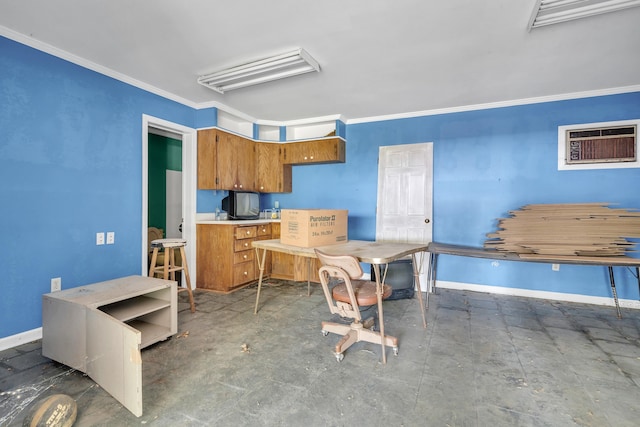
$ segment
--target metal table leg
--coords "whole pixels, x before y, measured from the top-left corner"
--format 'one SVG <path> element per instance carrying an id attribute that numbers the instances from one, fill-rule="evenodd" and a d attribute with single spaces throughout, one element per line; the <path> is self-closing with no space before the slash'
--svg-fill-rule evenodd
<path id="1" fill-rule="evenodd" d="M 257 259 L 258 257 L 259 271 L 260 271 L 259 275 L 258 286 L 254 311 L 254 315 L 257 314 L 259 300 L 264 271 L 267 249 L 262 249 L 262 257 L 260 257 L 260 252 L 259 248 L 255 248 Z"/>
<path id="2" fill-rule="evenodd" d="M 383 316 L 382 297 L 383 292 L 382 285 L 386 277 L 388 263 L 385 267 L 384 274 L 382 278 L 380 276 L 380 266 L 377 264 L 373 264 L 374 271 L 376 282 L 376 292 L 378 304 L 378 313 L 380 332 L 381 339 L 382 357 L 382 363 L 386 365 L 386 349 L 385 345 L 384 322 Z"/>
<path id="3" fill-rule="evenodd" d="M 611 288 L 617 312 L 617 316 L 619 319 L 622 318 L 616 289 L 614 278 L 613 268 L 612 266 L 608 266 L 609 275 Z"/>
<path id="4" fill-rule="evenodd" d="M 416 253 L 412 254 L 414 282 L 416 287 L 417 287 L 418 297 L 421 312 L 423 321 L 423 327 L 426 328 L 427 326 L 425 311 L 428 306 L 429 293 L 428 290 L 428 286 L 427 284 L 426 304 L 426 308 L 423 304 L 421 288 L 420 283 L 420 272 L 422 269 L 424 257 L 424 252 L 421 252 L 420 258 L 420 262 L 417 264 Z"/>

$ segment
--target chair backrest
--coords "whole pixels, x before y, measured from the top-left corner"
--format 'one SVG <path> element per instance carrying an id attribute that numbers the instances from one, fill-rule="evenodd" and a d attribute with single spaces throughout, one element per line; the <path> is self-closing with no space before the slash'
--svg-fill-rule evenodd
<path id="1" fill-rule="evenodd" d="M 350 255 L 330 255 L 322 252 L 316 249 L 315 252 L 322 265 L 338 267 L 345 271 L 348 275 L 350 279 L 360 279 L 364 274 L 364 273 L 357 258 Z"/>
<path id="2" fill-rule="evenodd" d="M 361 278 L 364 274 L 357 258 L 347 255 L 334 256 L 315 250 L 317 256 L 322 265 L 319 270 L 320 281 L 331 313 L 361 321 L 361 316 L 357 300 L 351 280 L 356 280 Z M 330 289 L 330 281 L 335 279 L 334 286 L 341 283 L 345 288 L 348 297 L 343 301 L 334 300 L 332 289 Z"/>

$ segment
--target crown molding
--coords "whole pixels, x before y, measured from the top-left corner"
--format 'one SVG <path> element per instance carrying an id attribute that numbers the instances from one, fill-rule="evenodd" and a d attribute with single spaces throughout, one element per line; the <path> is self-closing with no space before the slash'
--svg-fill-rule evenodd
<path id="1" fill-rule="evenodd" d="M 619 87 L 596 90 L 577 92 L 546 96 L 519 99 L 455 107 L 420 111 L 396 114 L 390 115 L 376 116 L 348 120 L 345 124 L 356 124 L 410 118 L 472 111 L 525 105 L 568 100 L 626 93 L 640 92 L 640 85 L 634 85 L 632 86 Z"/>
<path id="2" fill-rule="evenodd" d="M 91 70 L 135 87 L 157 95 L 195 109 L 198 104 L 186 99 L 116 71 L 48 44 L 0 25 L 0 35 L 17 42 L 33 48 L 87 69 Z"/>
<path id="3" fill-rule="evenodd" d="M 516 106 L 541 103 L 619 94 L 625 93 L 640 92 L 640 85 L 610 88 L 537 97 L 445 108 L 386 115 L 349 119 L 339 114 L 313 118 L 309 118 L 287 121 L 274 121 L 257 119 L 242 112 L 219 102 L 214 101 L 203 103 L 196 103 L 184 98 L 90 61 L 0 25 L 0 35 L 20 43 L 96 72 L 173 101 L 198 110 L 209 108 L 217 108 L 240 118 L 259 124 L 278 126 L 288 126 L 330 120 L 334 118 L 342 121 L 348 125 L 437 115 Z"/>

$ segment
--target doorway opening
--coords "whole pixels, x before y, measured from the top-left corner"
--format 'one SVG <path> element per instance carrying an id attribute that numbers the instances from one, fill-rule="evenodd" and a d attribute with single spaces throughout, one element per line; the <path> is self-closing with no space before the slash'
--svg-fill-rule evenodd
<path id="1" fill-rule="evenodd" d="M 158 224 L 164 223 L 164 237 L 180 237 L 187 240 L 186 257 L 190 272 L 192 288 L 195 288 L 196 279 L 195 250 L 196 182 L 197 166 L 196 159 L 197 147 L 196 130 L 143 114 L 142 157 L 143 166 L 142 175 L 142 248 L 141 271 L 143 275 L 148 275 L 148 239 L 150 226 L 159 228 Z M 166 152 L 173 151 L 172 160 L 162 162 L 162 183 L 155 182 L 150 186 L 150 180 L 158 180 L 149 176 L 150 171 L 157 169 L 157 165 L 150 165 L 150 150 L 155 150 L 154 145 L 158 145 L 158 141 L 168 142 L 169 146 L 164 147 Z M 157 208 L 157 195 L 149 192 L 157 192 L 159 187 L 165 192 L 161 198 L 165 204 L 164 208 Z M 179 156 L 179 166 L 171 164 Z M 150 207 L 150 201 L 155 203 L 156 208 Z"/>

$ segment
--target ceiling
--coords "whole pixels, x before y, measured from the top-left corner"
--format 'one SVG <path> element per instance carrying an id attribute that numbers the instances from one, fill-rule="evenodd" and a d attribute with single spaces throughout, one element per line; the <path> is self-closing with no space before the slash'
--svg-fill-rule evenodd
<path id="1" fill-rule="evenodd" d="M 406 0 L 277 0 L 212 1 L 208 0 L 121 0 L 99 1 L 73 0 L 0 0 L 0 34 L 37 47 L 48 45 L 78 62 L 135 83 L 193 107 L 224 107 L 262 121 L 287 121 L 340 114 L 346 121 L 593 91 L 640 89 L 640 7 L 526 31 L 536 0 L 444 1 Z M 312 73 L 219 94 L 196 83 L 198 75 L 303 47 L 321 65 L 321 73 Z"/>

